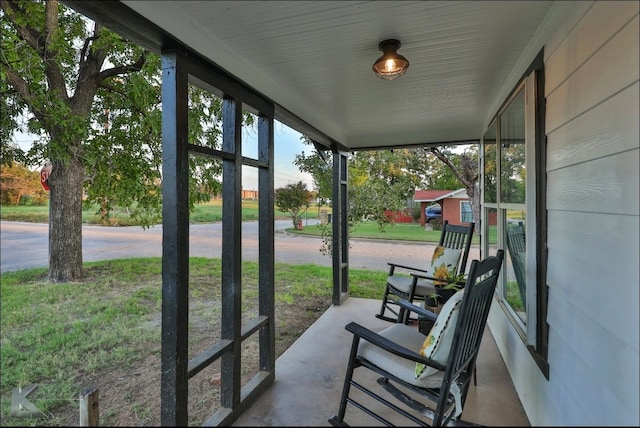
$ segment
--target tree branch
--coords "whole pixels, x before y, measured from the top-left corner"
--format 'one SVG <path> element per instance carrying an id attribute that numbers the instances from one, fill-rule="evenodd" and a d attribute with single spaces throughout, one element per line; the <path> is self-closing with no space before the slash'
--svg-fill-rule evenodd
<path id="1" fill-rule="evenodd" d="M 81 63 L 76 94 L 87 91 L 92 84 L 96 88 L 101 87 L 113 92 L 125 95 L 125 93 L 106 82 L 107 79 L 114 76 L 140 71 L 145 63 L 148 51 L 144 51 L 140 57 L 134 63 L 122 66 L 114 67 L 101 71 L 99 71 L 105 60 L 107 52 L 102 49 L 94 49 L 93 42 L 99 38 L 102 27 L 96 23 L 92 37 L 86 38 L 81 54 Z M 79 98 L 76 103 L 79 107 L 84 101 L 86 103 L 89 99 Z"/>
<path id="2" fill-rule="evenodd" d="M 39 42 L 44 36 L 33 28 L 24 26 L 18 23 L 21 17 L 24 17 L 25 12 L 14 0 L 3 0 L 0 4 L 1 7 L 4 12 L 5 16 L 15 28 L 22 39 L 42 57 L 44 54 L 44 45 Z"/>
<path id="3" fill-rule="evenodd" d="M 53 39 L 53 35 L 58 25 L 58 0 L 47 0 L 45 10 L 45 32 L 41 33 L 34 27 L 27 26 L 20 23 L 26 14 L 23 8 L 16 2 L 12 0 L 5 0 L 1 2 L 2 9 L 9 20 L 15 28 L 20 38 L 26 42 L 41 58 L 45 66 L 45 72 L 50 89 L 58 92 L 61 99 L 66 100 L 68 99 L 64 77 L 55 59 L 57 55 L 57 51 L 50 48 L 50 43 Z"/>
<path id="4" fill-rule="evenodd" d="M 97 89 L 101 83 L 100 70 L 104 63 L 107 53 L 104 49 L 96 49 L 94 42 L 102 36 L 100 34 L 102 27 L 99 23 L 94 24 L 93 34 L 85 39 L 79 61 L 79 69 L 76 90 L 73 97 L 73 110 L 79 112 L 87 112 L 91 107 L 92 101 Z"/>
<path id="5" fill-rule="evenodd" d="M 433 147 L 428 149 L 430 153 L 436 156 L 440 160 L 447 165 L 456 177 L 463 185 L 469 194 L 474 189 L 478 178 L 478 169 L 477 165 L 474 165 L 472 158 L 466 154 L 460 155 L 462 170 L 460 173 L 460 168 L 456 168 L 449 158 L 442 153 L 437 147 Z"/>
<path id="6" fill-rule="evenodd" d="M 145 50 L 137 60 L 136 62 L 131 64 L 115 67 L 101 71 L 98 76 L 100 80 L 104 80 L 110 77 L 117 75 L 126 74 L 140 71 L 145 64 L 148 53 L 149 52 Z"/>
<path id="7" fill-rule="evenodd" d="M 81 52 L 80 61 L 81 64 L 92 64 L 95 66 L 91 68 L 91 74 L 97 74 L 106 58 L 108 52 L 103 49 L 96 49 L 93 43 L 101 37 L 102 24 L 94 23 L 93 33 L 90 37 L 86 38 Z M 99 80 L 99 77 L 95 78 Z"/>
<path id="8" fill-rule="evenodd" d="M 57 55 L 57 51 L 52 50 L 50 47 L 54 34 L 58 27 L 58 0 L 47 0 L 45 7 L 45 48 L 50 52 L 52 57 L 54 57 Z"/>
<path id="9" fill-rule="evenodd" d="M 57 91 L 59 97 L 66 102 L 69 98 L 63 73 L 62 72 L 56 60 L 59 51 L 51 48 L 51 42 L 53 41 L 54 33 L 58 27 L 58 0 L 47 0 L 45 12 L 45 42 L 44 51 L 41 56 L 45 65 L 45 73 L 51 90 Z"/>
<path id="10" fill-rule="evenodd" d="M 4 57 L 1 62 L 7 77 L 7 80 L 17 94 L 19 94 L 25 102 L 31 106 L 30 110 L 39 121 L 43 120 L 45 116 L 42 112 L 36 109 L 35 97 L 33 95 L 30 90 L 29 85 L 18 73 L 5 62 Z"/>
<path id="11" fill-rule="evenodd" d="M 99 36 L 95 35 L 95 32 L 94 35 L 89 37 L 85 39 L 81 52 L 79 60 L 82 62 L 86 61 L 87 49 L 89 49 L 90 45 L 90 43 L 98 39 Z"/>
<path id="12" fill-rule="evenodd" d="M 458 168 L 453 164 L 449 158 L 442 153 L 439 149 L 435 147 L 430 147 L 432 148 L 427 149 L 440 160 L 449 167 L 459 181 L 464 184 L 465 187 L 468 187 L 468 182 L 467 178 L 459 173 Z"/>
<path id="13" fill-rule="evenodd" d="M 126 96 L 126 92 L 125 91 L 114 86 L 106 82 L 102 81 L 98 84 L 100 88 L 103 88 L 111 92 L 120 94 L 121 95 Z"/>

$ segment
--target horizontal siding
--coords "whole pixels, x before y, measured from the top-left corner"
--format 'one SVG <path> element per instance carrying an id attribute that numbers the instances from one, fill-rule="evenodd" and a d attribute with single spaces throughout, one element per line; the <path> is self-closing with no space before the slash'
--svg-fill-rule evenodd
<path id="1" fill-rule="evenodd" d="M 558 129 L 548 134 L 547 170 L 551 171 L 564 167 L 634 149 L 640 148 L 640 128 L 637 121 L 640 116 L 640 84 L 636 82 L 616 96 L 609 99 Z"/>
<path id="2" fill-rule="evenodd" d="M 552 12 L 546 19 L 543 27 L 540 31 L 547 37 L 544 40 L 544 52 L 545 68 L 553 56 L 559 57 L 558 49 L 563 48 L 568 37 L 572 36 L 575 28 L 582 19 L 596 3 L 595 1 L 581 1 L 579 2 L 555 1 Z M 552 81 L 561 77 L 556 76 L 547 75 L 544 80 L 552 79 Z M 564 75 L 562 69 L 554 72 Z"/>
<path id="3" fill-rule="evenodd" d="M 554 212 L 549 215 L 549 247 L 550 251 L 548 281 L 550 289 L 548 321 L 550 325 L 550 378 L 553 385 L 553 405 L 558 410 L 573 409 L 559 424 L 590 425 L 601 423 L 608 425 L 629 425 L 630 410 L 637 406 L 638 392 L 638 326 L 640 322 L 637 306 L 640 296 L 638 288 L 640 277 L 637 260 L 639 224 L 636 217 L 584 214 L 578 217 L 569 212 Z M 589 248 L 591 251 L 576 251 L 576 248 Z M 576 237 L 575 230 L 583 231 L 583 235 Z M 573 224 L 571 228 L 562 225 Z"/>
<path id="4" fill-rule="evenodd" d="M 604 45 L 621 28 L 626 25 L 631 17 L 638 14 L 639 3 L 635 1 L 626 1 L 616 2 L 615 7 L 611 7 L 613 2 L 608 1 L 604 2 L 595 2 L 574 33 L 563 42 L 548 58 L 546 62 L 546 72 L 548 76 L 545 80 L 546 91 L 550 93 L 557 89 L 568 77 L 568 72 L 572 72 L 577 69 L 593 55 L 595 51 Z M 582 29 L 589 28 L 589 37 L 584 37 Z"/>
<path id="5" fill-rule="evenodd" d="M 639 225 L 637 216 L 613 216 L 609 214 L 593 214 L 551 211 L 549 215 L 548 247 L 553 256 L 548 259 L 548 284 L 554 291 L 570 297 L 570 304 L 574 306 L 576 312 L 591 312 L 596 324 L 606 325 L 610 335 L 640 325 L 638 316 L 639 288 L 640 278 L 638 264 L 638 243 Z M 623 302 L 636 303 L 635 311 L 619 311 L 618 305 Z M 550 310 L 550 320 L 556 320 L 560 317 L 566 317 L 568 313 L 560 312 L 553 315 Z M 555 301 L 550 300 L 550 309 L 554 309 Z M 589 330 L 585 329 L 584 334 L 590 335 Z"/>
<path id="6" fill-rule="evenodd" d="M 605 46 L 598 49 L 582 64 L 576 64 L 577 68 L 572 74 L 570 70 L 562 70 L 564 76 L 571 76 L 556 89 L 551 92 L 546 87 L 547 105 L 546 128 L 548 133 L 552 131 L 637 81 L 640 74 L 638 40 L 640 36 L 638 14 L 607 42 Z M 553 62 L 560 59 L 555 55 L 549 59 L 549 69 L 554 70 Z M 591 32 L 587 28 L 579 27 L 583 36 L 589 36 Z M 563 80 L 563 76 L 554 78 L 548 69 L 549 79 L 559 81 Z M 564 54 L 571 55 L 570 45 Z"/>
<path id="7" fill-rule="evenodd" d="M 640 139 L 639 134 L 639 37 L 638 2 L 595 2 L 587 9 L 575 10 L 581 17 L 568 35 L 546 52 L 545 73 L 547 156 L 548 261 L 547 284 L 549 288 L 548 322 L 549 326 L 549 380 L 544 392 L 538 393 L 527 413 L 533 425 L 637 425 L 640 378 L 638 360 L 640 350 L 638 328 L 640 321 L 638 312 L 640 274 L 638 266 L 639 250 Z M 549 40 L 560 41 L 557 35 L 551 35 Z"/>
<path id="8" fill-rule="evenodd" d="M 501 324 L 502 311 L 492 310 L 490 326 L 532 426 L 583 426 L 640 425 L 639 325 L 640 279 L 639 259 L 640 213 L 639 47 L 639 2 L 597 2 L 559 2 L 554 5 L 554 14 L 547 19 L 544 47 L 545 59 L 547 211 L 547 265 L 549 345 L 549 380 L 542 376 L 513 329 Z"/>
<path id="9" fill-rule="evenodd" d="M 548 172 L 547 177 L 547 209 L 552 210 L 574 211 L 577 218 L 580 213 L 607 213 L 639 216 L 638 197 L 640 193 L 638 168 L 640 151 L 636 149 L 603 158 L 581 163 L 570 167 Z"/>
<path id="10" fill-rule="evenodd" d="M 634 359 L 637 366 L 637 355 L 634 350 L 621 348 L 613 340 L 601 344 L 596 353 L 584 355 L 583 350 L 556 346 L 550 350 L 550 359 L 559 362 L 550 366 L 550 377 L 553 381 L 553 395 L 549 402 L 553 407 L 553 414 L 546 407 L 546 417 L 556 421 L 563 421 L 555 426 L 630 426 L 634 416 L 629 410 L 637 406 L 637 385 L 633 381 L 634 374 L 625 370 Z M 559 336 L 555 333 L 576 330 L 563 325 L 561 329 L 553 329 L 550 333 L 550 343 L 575 343 L 576 336 Z M 576 315 L 575 324 L 590 321 Z M 600 335 L 603 331 L 594 327 L 593 335 Z M 596 368 L 592 367 L 595 360 L 601 365 Z M 631 358 L 619 359 L 623 353 Z M 611 349 L 621 350 L 612 355 Z M 618 382 L 617 386 L 612 383 Z"/>

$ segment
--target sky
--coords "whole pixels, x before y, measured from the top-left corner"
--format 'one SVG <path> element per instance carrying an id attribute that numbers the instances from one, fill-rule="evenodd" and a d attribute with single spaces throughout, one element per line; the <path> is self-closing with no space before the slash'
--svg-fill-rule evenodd
<path id="1" fill-rule="evenodd" d="M 274 188 L 276 189 L 302 181 L 307 184 L 307 190 L 314 190 L 311 175 L 305 173 L 301 173 L 293 163 L 295 156 L 303 151 L 308 154 L 313 150 L 312 146 L 307 145 L 302 142 L 300 133 L 279 122 L 276 121 L 274 127 L 274 137 L 275 141 L 274 152 Z M 257 159 L 257 137 L 254 131 L 250 131 L 243 134 L 243 156 L 250 157 Z M 243 167 L 243 182 L 242 186 L 244 190 L 258 190 L 258 186 L 257 169 L 252 167 Z"/>
<path id="2" fill-rule="evenodd" d="M 274 127 L 274 137 L 275 141 L 274 154 L 274 188 L 276 189 L 302 181 L 306 183 L 308 191 L 314 190 L 312 178 L 309 174 L 301 173 L 293 163 L 295 156 L 303 151 L 308 154 L 313 148 L 303 143 L 300 138 L 301 134 L 276 120 Z M 256 131 L 244 131 L 243 138 L 243 156 L 257 159 L 257 138 Z M 242 186 L 244 190 L 258 190 L 258 177 L 256 168 L 244 166 L 243 171 Z M 15 133 L 14 140 L 24 150 L 28 150 L 35 138 L 31 134 Z"/>

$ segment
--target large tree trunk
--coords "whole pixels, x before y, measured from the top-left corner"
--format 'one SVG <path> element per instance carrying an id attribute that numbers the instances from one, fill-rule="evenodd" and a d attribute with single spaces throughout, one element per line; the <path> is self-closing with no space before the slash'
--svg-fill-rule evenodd
<path id="1" fill-rule="evenodd" d="M 472 214 L 475 224 L 474 232 L 478 235 L 481 233 L 480 214 L 480 195 L 478 191 L 477 193 L 478 188 L 475 184 L 470 186 L 465 186 L 465 189 L 470 200 L 472 209 Z"/>
<path id="2" fill-rule="evenodd" d="M 49 282 L 66 282 L 79 281 L 83 280 L 82 237 L 82 202 L 84 171 L 82 164 L 76 160 L 70 160 L 66 162 L 58 161 L 53 161 L 53 169 L 49 179 L 50 190 L 49 227 Z"/>

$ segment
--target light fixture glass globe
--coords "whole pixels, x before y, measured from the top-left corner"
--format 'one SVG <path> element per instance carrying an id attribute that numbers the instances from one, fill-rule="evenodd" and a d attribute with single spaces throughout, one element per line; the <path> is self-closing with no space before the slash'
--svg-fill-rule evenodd
<path id="1" fill-rule="evenodd" d="M 377 59 L 373 66 L 373 70 L 376 74 L 379 77 L 386 80 L 393 80 L 405 73 L 409 65 L 409 61 L 397 52 L 400 46 L 400 41 L 393 39 L 389 39 L 379 43 L 379 48 L 383 53 L 383 55 Z"/>

